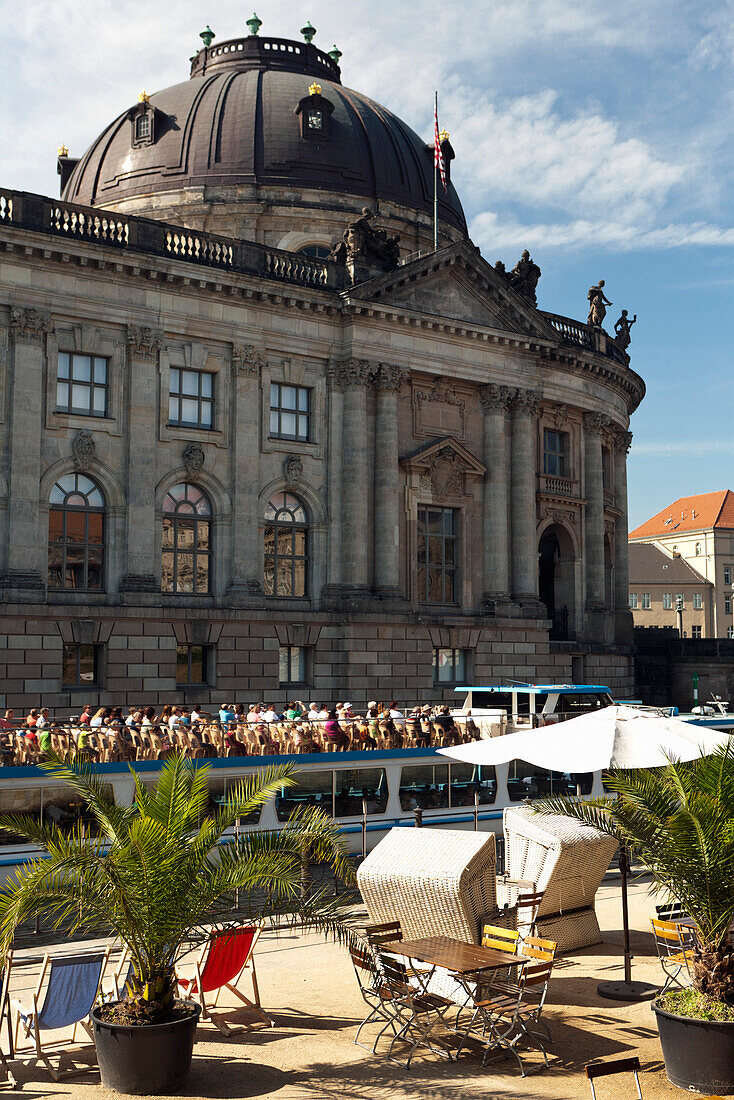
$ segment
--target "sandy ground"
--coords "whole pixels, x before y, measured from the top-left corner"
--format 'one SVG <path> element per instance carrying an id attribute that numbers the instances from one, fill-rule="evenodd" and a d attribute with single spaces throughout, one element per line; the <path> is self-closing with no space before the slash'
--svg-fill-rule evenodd
<path id="1" fill-rule="evenodd" d="M 183 1096 L 195 1098 L 276 1098 L 280 1100 L 381 1100 L 422 1097 L 440 1100 L 515 1098 L 538 1100 L 591 1096 L 583 1068 L 587 1060 L 639 1055 L 643 1068 L 642 1088 L 645 1100 L 683 1095 L 665 1077 L 654 1018 L 649 1003 L 624 1004 L 601 999 L 595 991 L 598 981 L 621 978 L 621 917 L 618 882 L 611 881 L 598 892 L 597 907 L 605 943 L 557 960 L 545 1014 L 555 1040 L 549 1069 L 541 1069 L 542 1057 L 528 1053 L 527 1064 L 537 1071 L 522 1079 L 513 1061 L 501 1059 L 482 1069 L 479 1056 L 465 1050 L 453 1065 L 429 1052 L 416 1055 L 409 1071 L 352 1044 L 354 1030 L 364 1014 L 350 960 L 345 950 L 308 934 L 264 934 L 256 954 L 262 1002 L 274 1020 L 274 1028 L 225 1038 L 209 1023 L 200 1026 L 191 1075 Z M 104 1100 L 115 1095 L 101 1088 L 93 1052 L 76 1058 L 92 1064 L 82 1077 L 54 1084 L 40 1065 L 29 1069 L 17 1061 L 13 1066 L 25 1097 L 73 1096 L 79 1100 Z M 637 882 L 630 888 L 634 959 L 633 977 L 658 983 L 660 971 L 648 925 L 655 901 L 646 882 Z M 24 1000 L 38 978 L 39 952 L 19 951 L 11 983 L 11 997 Z M 626 1100 L 637 1095 L 630 1075 L 600 1080 L 597 1090 L 598 1100 Z"/>

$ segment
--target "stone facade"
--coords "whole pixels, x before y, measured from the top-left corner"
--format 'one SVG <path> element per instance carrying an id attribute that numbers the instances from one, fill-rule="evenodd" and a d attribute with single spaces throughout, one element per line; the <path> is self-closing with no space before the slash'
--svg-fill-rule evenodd
<path id="1" fill-rule="evenodd" d="M 451 685 L 433 683 L 434 651 L 460 650 L 472 679 L 601 680 L 623 695 L 632 689 L 626 566 L 626 457 L 629 415 L 644 394 L 644 384 L 606 334 L 572 340 L 559 322 L 519 297 L 468 242 L 459 242 L 349 289 L 337 290 L 325 262 L 318 286 L 299 269 L 280 279 L 56 230 L 42 216 L 36 224 L 16 192 L 12 216 L 0 220 L 0 383 L 1 511 L 0 705 L 28 706 L 40 698 L 73 711 L 78 701 L 284 699 L 288 696 L 409 699 L 446 697 Z M 104 568 L 100 591 L 49 588 L 49 498 L 60 477 L 77 472 L 92 480 L 104 497 Z M 168 491 L 186 482 L 206 493 L 211 519 L 210 590 L 187 595 L 161 591 L 164 509 Z M 266 595 L 264 551 L 268 503 L 285 492 L 297 499 L 307 519 L 306 595 Z M 424 508 L 443 510 L 455 525 L 454 592 L 433 603 L 418 562 Z M 59 411 L 57 393 L 61 359 L 77 354 L 106 360 L 107 389 L 104 416 Z M 176 370 L 211 376 L 212 427 L 180 427 L 170 420 L 171 379 Z M 286 439 L 271 431 L 271 384 L 308 389 L 310 426 L 306 440 Z M 97 645 L 97 676 L 75 691 L 62 683 L 62 658 L 71 646 Z M 189 689 L 176 679 L 178 646 L 208 647 L 208 682 Z M 279 659 L 285 646 L 303 649 L 305 682 L 293 687 L 280 681 Z M 564 474 L 544 473 L 546 430 L 563 431 Z M 538 554 L 552 539 L 554 556 L 541 599 Z M 120 215 L 127 239 L 144 237 L 144 223 Z M 548 619 L 549 582 L 558 618 L 562 595 L 565 623 Z"/>

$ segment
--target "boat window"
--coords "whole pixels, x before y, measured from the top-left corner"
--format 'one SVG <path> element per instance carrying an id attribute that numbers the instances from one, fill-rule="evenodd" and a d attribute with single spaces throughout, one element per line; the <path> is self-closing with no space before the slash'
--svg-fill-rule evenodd
<path id="1" fill-rule="evenodd" d="M 473 807 L 475 792 L 479 794 L 479 800 L 480 806 L 495 803 L 497 790 L 496 771 L 494 766 L 482 766 L 464 763 L 450 764 L 450 803 L 452 807 Z"/>
<path id="2" fill-rule="evenodd" d="M 213 817 L 221 806 L 234 794 L 240 782 L 246 783 L 246 779 L 230 778 L 223 778 L 211 774 L 208 779 L 209 801 L 204 814 L 209 817 Z M 259 824 L 262 807 L 258 807 L 248 814 L 240 818 L 240 826 Z"/>
<path id="3" fill-rule="evenodd" d="M 331 816 L 333 812 L 332 799 L 332 790 L 333 772 L 329 771 L 300 772 L 296 786 L 285 788 L 275 797 L 275 805 L 276 813 L 278 821 L 287 821 L 296 807 L 305 805 L 320 808 Z"/>
<path id="4" fill-rule="evenodd" d="M 531 701 L 532 708 L 535 714 L 539 715 L 543 712 L 549 697 L 548 698 L 548 693 L 542 692 L 544 693 L 537 693 L 530 697 L 528 697 Z"/>
<path id="5" fill-rule="evenodd" d="M 512 714 L 512 694 L 507 692 L 472 691 L 472 708 L 491 709 L 506 710 L 508 714 Z"/>
<path id="6" fill-rule="evenodd" d="M 95 817 L 87 808 L 83 797 L 71 787 L 63 787 L 43 788 L 43 824 L 56 824 L 64 831 L 70 831 L 79 825 L 83 825 L 85 835 L 94 836 L 99 834 L 99 827 Z M 104 793 L 111 796 L 111 789 L 108 785 Z"/>
<path id="7" fill-rule="evenodd" d="M 335 804 L 335 817 L 361 816 L 363 812 L 363 799 L 366 804 L 367 814 L 385 814 L 387 807 L 388 789 L 385 769 L 373 768 L 338 771 L 335 774 L 336 785 Z"/>
<path id="8" fill-rule="evenodd" d="M 40 822 L 42 802 L 42 792 L 40 788 L 13 788 L 0 789 L 0 814 L 21 814 L 30 815 Z M 21 837 L 3 830 L 0 834 L 0 845 L 14 845 L 27 842 Z"/>
<path id="9" fill-rule="evenodd" d="M 564 693 L 559 696 L 557 708 L 558 713 L 571 717 L 593 711 L 611 705 L 612 701 L 610 696 L 602 694 L 590 693 Z"/>
<path id="10" fill-rule="evenodd" d="M 583 794 L 590 794 L 593 781 L 593 773 L 565 773 L 547 770 L 521 760 L 514 760 L 509 765 L 507 786 L 510 801 L 515 802 L 554 795 L 576 795 L 578 786 Z"/>
<path id="11" fill-rule="evenodd" d="M 405 811 L 410 811 L 418 808 L 423 809 L 448 808 L 448 764 L 444 765 L 426 765 L 403 768 L 401 772 L 401 783 L 399 793 L 401 808 Z"/>

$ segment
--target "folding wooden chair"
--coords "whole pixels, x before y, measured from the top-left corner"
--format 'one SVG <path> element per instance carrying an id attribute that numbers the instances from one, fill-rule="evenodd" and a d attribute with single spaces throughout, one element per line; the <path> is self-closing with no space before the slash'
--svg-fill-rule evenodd
<path id="1" fill-rule="evenodd" d="M 644 1100 L 639 1080 L 640 1062 L 638 1057 L 631 1057 L 613 1061 L 588 1063 L 584 1068 L 591 1087 L 592 1100 L 596 1100 L 596 1093 L 594 1084 L 595 1078 L 629 1072 L 633 1074 L 636 1087 L 638 1100 Z"/>
<path id="2" fill-rule="evenodd" d="M 13 953 L 11 949 L 6 956 L 0 976 L 0 1032 L 4 1021 L 7 1016 L 7 1026 L 9 1050 L 9 1058 L 14 1058 L 14 1048 L 10 1013 L 9 990 L 12 967 Z M 9 1067 L 7 1058 L 0 1047 L 0 1069 L 4 1072 L 5 1080 L 0 1083 L 1 1088 L 9 1087 L 11 1089 L 16 1089 L 16 1081 Z"/>
<path id="3" fill-rule="evenodd" d="M 375 1053 L 377 1042 L 387 1027 L 393 1027 L 393 1033 L 397 1033 L 396 1014 L 391 1008 L 389 991 L 385 984 L 371 946 L 368 942 L 352 943 L 349 950 L 362 998 L 369 1011 L 358 1027 L 353 1042 L 365 1049 Z M 359 1036 L 364 1026 L 373 1023 L 380 1023 L 380 1030 L 371 1048 L 359 1041 Z"/>
<path id="4" fill-rule="evenodd" d="M 211 1020 L 221 1033 L 227 1036 L 259 1024 L 273 1026 L 273 1022 L 261 1007 L 254 960 L 254 949 L 263 928 L 263 921 L 256 924 L 213 931 L 194 965 L 195 977 L 187 978 L 177 975 L 178 984 L 183 994 L 198 1001 L 202 1009 L 202 1018 Z M 230 1018 L 236 1012 L 237 1018 L 228 1020 L 222 1012 L 216 1013 L 212 1011 L 217 1005 L 220 993 L 224 987 L 245 1004 L 246 1009 L 227 1009 Z M 247 968 L 251 971 L 254 1001 L 246 997 L 236 986 Z M 213 1000 L 207 1000 L 207 994 L 215 994 Z M 239 1025 L 233 1028 L 232 1023 Z"/>
<path id="5" fill-rule="evenodd" d="M 24 1038 L 32 1038 L 35 1044 L 35 1055 L 28 1064 L 33 1065 L 40 1061 L 47 1069 L 55 1082 L 89 1071 L 90 1065 L 75 1066 L 63 1071 L 61 1067 L 65 1050 L 58 1050 L 59 1046 L 75 1042 L 77 1026 L 81 1026 L 93 1042 L 93 1034 L 89 1021 L 89 1015 L 99 995 L 110 949 L 103 952 L 52 957 L 46 953 L 33 999 L 33 1008 L 27 1008 L 18 1001 L 12 1001 L 12 1008 L 16 1011 L 15 1048 L 18 1054 L 19 1032 L 22 1023 Z M 57 1049 L 50 1051 L 45 1048 L 42 1038 L 45 1032 L 68 1028 L 73 1025 L 72 1039 L 57 1041 L 54 1045 Z M 48 973 L 48 982 L 42 1004 L 41 999 L 42 986 Z M 52 1066 L 51 1055 L 59 1053 L 58 1067 Z"/>
<path id="6" fill-rule="evenodd" d="M 651 924 L 658 957 L 666 979 L 661 994 L 666 992 L 673 983 L 681 988 L 687 988 L 691 983 L 690 963 L 692 962 L 695 933 L 692 927 L 675 921 L 661 920 L 653 918 Z"/>

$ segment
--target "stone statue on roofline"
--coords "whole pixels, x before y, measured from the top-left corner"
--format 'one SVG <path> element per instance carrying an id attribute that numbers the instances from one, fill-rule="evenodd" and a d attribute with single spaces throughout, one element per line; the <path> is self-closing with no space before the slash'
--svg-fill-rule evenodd
<path id="1" fill-rule="evenodd" d="M 606 282 L 602 279 L 599 283 L 590 287 L 587 296 L 590 305 L 587 323 L 590 327 L 601 328 L 606 314 L 606 306 L 611 306 L 613 303 L 606 298 L 603 289 Z"/>
<path id="2" fill-rule="evenodd" d="M 355 221 L 348 224 L 343 233 L 342 239 L 332 247 L 328 258 L 347 266 L 353 283 L 357 283 L 382 272 L 395 269 L 399 262 L 399 235 L 389 236 L 385 230 L 376 228 L 371 223 L 376 214 L 368 207 L 364 207 L 361 216 Z"/>
<path id="3" fill-rule="evenodd" d="M 635 314 L 631 321 L 628 317 L 628 311 L 623 308 L 620 318 L 615 322 L 614 329 L 616 342 L 625 352 L 630 345 L 631 339 L 630 329 L 637 320 L 637 315 Z"/>
<path id="4" fill-rule="evenodd" d="M 509 282 L 520 295 L 530 301 L 533 305 L 537 305 L 536 289 L 541 273 L 541 269 L 531 258 L 528 250 L 524 250 L 515 266 L 507 275 Z"/>

